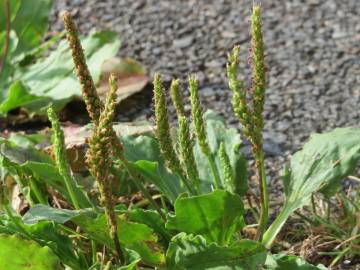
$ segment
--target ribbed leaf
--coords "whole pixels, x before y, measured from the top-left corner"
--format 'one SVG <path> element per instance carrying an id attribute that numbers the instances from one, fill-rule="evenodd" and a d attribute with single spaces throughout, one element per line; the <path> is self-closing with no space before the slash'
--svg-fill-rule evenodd
<path id="1" fill-rule="evenodd" d="M 220 270 L 258 270 L 265 262 L 267 250 L 257 242 L 249 240 L 241 240 L 235 244 L 230 246 L 219 246 L 215 244 L 207 244 L 206 240 L 201 236 L 186 235 L 185 233 L 181 233 L 172 239 L 166 256 L 167 270 Z"/>

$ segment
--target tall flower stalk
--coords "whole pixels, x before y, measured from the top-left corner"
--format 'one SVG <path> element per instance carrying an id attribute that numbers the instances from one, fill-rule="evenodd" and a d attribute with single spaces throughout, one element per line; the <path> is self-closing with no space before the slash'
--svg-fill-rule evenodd
<path id="1" fill-rule="evenodd" d="M 98 183 L 101 202 L 105 210 L 105 213 L 111 237 L 113 241 L 117 256 L 122 263 L 124 258 L 118 237 L 117 216 L 114 209 L 114 203 L 111 191 L 110 170 L 112 163 L 111 148 L 112 150 L 112 121 L 115 108 L 117 84 L 116 80 L 114 76 L 110 76 L 109 82 L 110 86 L 110 91 L 104 109 L 100 115 L 98 125 L 94 127 L 94 131 L 89 143 L 90 148 L 87 156 L 87 160 L 90 172 Z"/>
<path id="2" fill-rule="evenodd" d="M 80 209 L 80 205 L 75 194 L 76 184 L 72 176 L 71 170 L 67 160 L 64 139 L 64 135 L 63 131 L 60 126 L 59 121 L 54 110 L 50 107 L 47 112 L 48 113 L 48 117 L 52 125 L 53 134 L 52 138 L 54 149 L 55 162 L 59 172 L 63 179 L 68 192 L 75 209 Z"/>
<path id="3" fill-rule="evenodd" d="M 221 188 L 221 182 L 220 178 L 214 158 L 207 140 L 206 128 L 205 123 L 203 117 L 203 111 L 201 106 L 199 97 L 198 92 L 198 84 L 196 78 L 193 76 L 189 76 L 189 86 L 191 106 L 192 121 L 193 121 L 195 129 L 195 133 L 201 150 L 208 159 L 214 179 L 214 185 L 216 189 Z"/>
<path id="4" fill-rule="evenodd" d="M 63 14 L 63 20 L 65 28 L 69 47 L 71 50 L 73 61 L 74 61 L 75 71 L 80 83 L 83 97 L 89 114 L 94 123 L 97 124 L 98 122 L 103 105 L 99 97 L 93 80 L 87 65 L 86 60 L 83 49 L 81 45 L 77 29 L 75 24 L 73 21 L 70 13 L 66 11 Z"/>
<path id="5" fill-rule="evenodd" d="M 171 137 L 169 120 L 165 94 L 164 91 L 161 79 L 160 74 L 155 74 L 153 82 L 154 88 L 155 118 L 156 116 L 156 129 L 155 134 L 159 142 L 160 149 L 165 159 L 168 168 L 174 172 L 182 173 L 181 170 L 180 163 L 177 157 Z"/>
<path id="6" fill-rule="evenodd" d="M 247 99 L 247 92 L 241 81 L 237 80 L 237 76 L 239 63 L 238 59 L 240 50 L 238 46 L 234 48 L 228 59 L 227 72 L 229 83 L 229 87 L 233 93 L 232 103 L 234 111 L 243 126 L 244 135 L 248 138 L 252 145 L 252 149 L 255 160 L 259 185 L 261 200 L 261 210 L 256 239 L 261 240 L 268 221 L 268 194 L 265 167 L 263 147 L 263 136 L 262 138 L 264 124 L 263 115 L 265 96 L 266 80 L 264 54 L 264 46 L 261 28 L 260 5 L 254 5 L 251 20 L 251 29 L 252 37 L 251 41 L 252 73 L 252 108 L 250 108 Z"/>

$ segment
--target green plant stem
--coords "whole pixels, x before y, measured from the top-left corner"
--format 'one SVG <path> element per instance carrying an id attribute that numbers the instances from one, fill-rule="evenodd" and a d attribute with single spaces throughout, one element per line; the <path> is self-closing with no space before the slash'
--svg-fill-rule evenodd
<path id="1" fill-rule="evenodd" d="M 93 240 L 91 240 L 91 244 L 92 256 L 92 264 L 96 264 L 97 263 L 96 248 L 96 242 Z"/>
<path id="2" fill-rule="evenodd" d="M 43 195 L 40 190 L 37 183 L 36 182 L 33 178 L 32 175 L 29 180 L 30 185 L 31 189 L 34 193 L 37 200 L 42 204 L 46 205 L 48 204 L 47 200 Z"/>
<path id="3" fill-rule="evenodd" d="M 177 171 L 179 172 L 176 173 L 183 183 L 189 192 L 190 194 L 194 195 L 198 195 L 198 192 L 192 187 L 187 178 L 183 176 L 181 172 Z"/>
<path id="4" fill-rule="evenodd" d="M 159 206 L 154 200 L 148 190 L 144 187 L 142 183 L 136 175 L 136 174 L 133 170 L 130 165 L 120 152 L 117 152 L 116 155 L 122 163 L 127 171 L 130 177 L 130 178 L 138 189 L 142 192 L 145 197 L 158 213 L 162 219 L 166 222 L 166 217 L 163 212 Z"/>
<path id="5" fill-rule="evenodd" d="M 160 199 L 161 201 L 162 206 L 166 214 L 169 214 L 169 210 L 166 204 L 166 202 L 164 196 L 165 195 L 161 195 Z"/>
<path id="6" fill-rule="evenodd" d="M 213 155 L 211 153 L 207 155 L 208 160 L 211 168 L 212 173 L 214 177 L 214 185 L 215 189 L 218 189 L 222 187 L 221 182 L 219 174 L 217 168 L 215 160 Z"/>
<path id="7" fill-rule="evenodd" d="M 64 181 L 73 205 L 74 205 L 75 209 L 77 210 L 81 209 L 81 208 L 77 199 L 74 189 L 73 179 L 67 174 L 64 174 L 63 177 Z"/>
<path id="8" fill-rule="evenodd" d="M 351 249 L 351 247 L 348 247 L 346 248 L 339 253 L 336 257 L 331 263 L 329 266 L 330 268 L 328 269 L 331 269 L 342 257 L 346 255 L 346 253 L 350 251 Z"/>
<path id="9" fill-rule="evenodd" d="M 263 150 L 262 149 L 258 158 L 258 162 L 259 166 L 258 170 L 260 183 L 259 182 L 260 188 L 261 204 L 261 208 L 259 225 L 258 230 L 256 236 L 257 241 L 261 241 L 266 227 L 268 222 L 269 208 L 269 200 L 267 184 L 265 167 L 264 156 Z"/>
<path id="10" fill-rule="evenodd" d="M 270 249 L 277 235 L 286 221 L 292 211 L 290 211 L 292 206 L 293 205 L 289 205 L 289 209 L 285 208 L 282 209 L 274 221 L 264 234 L 262 238 L 262 244 L 266 247 L 264 248 Z"/>
<path id="11" fill-rule="evenodd" d="M 317 213 L 315 201 L 314 194 L 311 195 L 311 200 L 312 210 L 314 215 L 317 215 Z"/>

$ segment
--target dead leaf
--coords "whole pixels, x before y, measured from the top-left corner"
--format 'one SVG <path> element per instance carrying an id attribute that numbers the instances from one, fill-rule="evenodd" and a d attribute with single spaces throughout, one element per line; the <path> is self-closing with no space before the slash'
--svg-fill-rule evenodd
<path id="1" fill-rule="evenodd" d="M 66 151 L 68 160 L 73 172 L 82 172 L 86 171 L 86 161 L 87 141 L 90 137 L 92 133 L 92 125 L 81 126 L 72 124 L 62 127 L 64 132 L 65 142 Z M 113 127 L 118 137 L 119 136 L 129 136 L 152 135 L 154 128 L 150 123 L 146 121 L 140 122 L 127 122 L 114 124 Z M 47 153 L 53 156 L 52 145 L 44 149 Z"/>
<path id="2" fill-rule="evenodd" d="M 115 74 L 118 79 L 117 102 L 124 100 L 130 96 L 143 90 L 149 80 L 144 69 L 139 62 L 133 59 L 129 58 L 119 59 L 121 58 L 112 58 L 105 61 L 102 65 L 101 74 L 101 78 L 98 89 L 98 92 L 101 100 L 105 101 L 108 89 L 108 81 L 110 74 Z"/>

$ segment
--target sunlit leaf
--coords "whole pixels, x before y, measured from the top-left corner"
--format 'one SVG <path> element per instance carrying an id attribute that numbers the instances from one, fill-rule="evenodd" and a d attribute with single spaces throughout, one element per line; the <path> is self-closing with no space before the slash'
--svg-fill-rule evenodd
<path id="1" fill-rule="evenodd" d="M 194 270 L 215 270 L 219 269 L 224 270 L 258 270 L 264 264 L 266 257 L 266 250 L 257 242 L 249 240 L 241 240 L 235 244 L 230 246 L 219 246 L 213 243 L 207 245 L 207 241 L 201 236 L 186 235 L 185 233 L 181 233 L 172 239 L 166 255 L 167 269 L 170 270 L 185 270 L 189 269 Z"/>
<path id="2" fill-rule="evenodd" d="M 298 257 L 289 255 L 282 254 L 279 254 L 275 255 L 268 255 L 265 266 L 264 265 L 264 270 L 296 270 L 326 270 L 327 268 L 321 265 L 317 266 L 314 266 L 308 263 L 304 260 Z"/>
<path id="3" fill-rule="evenodd" d="M 37 243 L 33 241 L 23 239 L 16 235 L 8 235 L 0 234 L 0 269 L 15 270 L 54 270 L 61 269 L 60 264 L 59 258 L 52 252 L 50 248 L 46 247 L 42 247 Z"/>
<path id="4" fill-rule="evenodd" d="M 203 235 L 209 243 L 214 242 L 221 244 L 221 245 L 229 243 L 235 231 L 241 228 L 243 221 L 243 216 L 244 210 L 242 201 L 239 195 L 230 193 L 223 190 L 215 190 L 214 192 L 204 195 L 189 197 L 180 197 L 174 202 L 175 214 L 168 216 L 168 221 L 166 224 L 166 228 L 188 233 Z"/>
<path id="5" fill-rule="evenodd" d="M 48 57 L 40 59 L 34 64 L 21 69 L 17 69 L 14 75 L 14 81 L 22 81 L 18 86 L 23 86 L 23 89 L 16 89 L 8 93 L 7 99 L 3 102 L 7 105 L 0 104 L 0 113 L 6 114 L 10 110 L 22 106 L 30 113 L 45 114 L 47 109 L 51 104 L 57 109 L 61 109 L 66 103 L 72 99 L 81 97 L 80 85 L 73 71 L 73 61 L 65 39 L 59 45 L 57 49 L 51 53 Z M 101 75 L 101 67 L 100 63 L 116 54 L 120 46 L 120 42 L 116 34 L 112 32 L 94 32 L 82 39 L 82 42 L 90 71 L 94 79 L 95 83 L 98 83 Z M 19 91 L 28 97 L 25 105 L 22 100 L 18 100 L 13 95 L 18 95 Z M 28 98 L 33 96 L 33 102 Z"/>
<path id="6" fill-rule="evenodd" d="M 286 191 L 287 194 L 284 205 L 278 216 L 264 235 L 263 241 L 266 246 L 270 246 L 288 218 L 294 211 L 307 204 L 311 196 L 315 192 L 320 191 L 326 196 L 330 196 L 334 194 L 345 177 L 353 172 L 360 157 L 360 146 L 359 141 L 360 133 L 360 129 L 352 128 L 338 128 L 330 132 L 322 134 L 314 134 L 304 146 L 302 150 L 294 154 L 291 160 L 289 171 L 289 175 L 285 177 Z"/>

